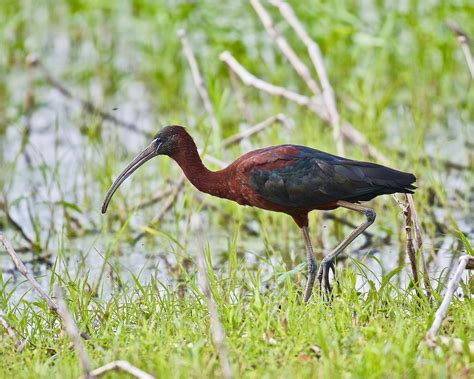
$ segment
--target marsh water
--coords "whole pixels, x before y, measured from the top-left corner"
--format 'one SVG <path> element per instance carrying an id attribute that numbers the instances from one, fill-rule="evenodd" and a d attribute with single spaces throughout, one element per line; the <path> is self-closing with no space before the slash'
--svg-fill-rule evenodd
<path id="1" fill-rule="evenodd" d="M 91 162 L 100 166 L 103 155 L 99 148 L 89 149 L 84 146 L 87 142 L 71 118 L 71 112 L 79 112 L 79 107 L 66 99 L 55 89 L 44 86 L 37 95 L 48 105 L 32 113 L 29 119 L 21 116 L 15 124 L 9 125 L 0 140 L 2 165 L 9 166 L 7 189 L 9 215 L 22 229 L 25 234 L 40 241 L 49 241 L 46 250 L 33 252 L 13 227 L 4 230 L 5 235 L 14 239 L 14 246 L 21 249 L 21 257 L 46 288 L 50 280 L 51 268 L 61 251 L 60 265 L 59 272 L 65 270 L 74 275 L 88 275 L 91 284 L 102 275 L 107 247 L 115 237 L 116 230 L 110 230 L 103 219 L 109 216 L 100 214 L 100 207 L 104 194 L 89 184 L 90 176 L 86 174 Z M 192 260 L 202 247 L 195 243 L 196 236 L 191 236 L 186 248 L 177 255 L 178 246 L 161 238 L 148 237 L 146 242 L 131 244 L 126 241 L 118 241 L 116 251 L 109 259 L 110 267 L 120 273 L 122 280 L 131 280 L 135 275 L 145 284 L 153 277 L 172 286 L 176 279 L 172 273 L 180 253 Z M 240 258 L 249 269 L 262 270 L 265 287 L 271 286 L 280 276 L 285 274 L 284 267 L 290 272 L 305 270 L 303 245 L 296 226 L 291 226 L 295 231 L 290 234 L 292 240 L 286 243 L 279 243 L 279 235 L 274 236 L 273 257 L 265 245 L 258 222 L 247 219 L 248 227 L 241 232 L 237 241 Z M 362 235 L 348 250 L 349 255 L 364 262 L 368 269 L 366 275 L 377 284 L 382 272 L 390 272 L 400 265 L 399 252 L 404 249 L 403 241 L 383 242 L 385 233 L 377 221 L 368 231 L 374 235 L 375 244 L 358 248 L 366 241 Z M 449 128 L 433 128 L 426 145 L 440 159 L 468 166 L 468 153 L 458 124 L 454 118 Z M 430 274 L 436 278 L 455 263 L 455 258 L 464 250 L 453 233 L 437 235 L 435 239 L 426 238 L 424 244 L 425 254 L 436 254 L 436 259 L 430 264 Z M 204 224 L 213 226 L 206 229 L 205 237 L 209 243 L 215 270 L 225 271 L 228 248 L 236 227 L 234 223 L 216 228 L 212 221 L 213 209 L 202 211 Z M 119 117 L 136 123 L 151 131 L 151 123 L 146 120 L 146 113 L 140 115 L 140 104 L 136 100 L 140 91 L 139 85 L 135 93 L 130 90 L 130 98 L 120 103 Z M 466 209 L 450 209 L 459 229 L 471 239 L 474 235 L 473 195 Z M 120 159 L 123 164 L 146 144 L 146 137 L 122 129 L 116 132 L 121 144 L 131 153 Z M 454 197 L 456 192 L 472 192 L 472 185 L 464 181 L 459 171 L 455 169 L 446 174 L 446 192 Z M 16 273 L 9 257 L 2 253 L 0 262 L 7 285 L 12 288 L 24 280 Z M 130 227 L 139 230 L 153 212 L 159 212 L 163 202 L 158 202 L 151 207 L 154 211 L 143 216 L 137 210 L 128 220 Z M 186 227 L 186 219 L 176 220 L 171 210 L 158 227 L 172 235 L 176 224 Z M 129 183 L 123 186 L 131 202 L 140 198 L 140 190 Z M 10 78 L 12 86 L 27 82 L 25 73 L 18 72 Z M 294 266 L 284 265 L 277 249 L 289 248 L 283 255 L 291 255 Z M 101 288 L 106 298 L 112 288 L 112 281 L 104 280 Z M 407 286 L 408 264 L 399 277 L 399 285 Z M 28 287 L 26 283 L 15 290 L 14 298 L 21 298 Z M 83 231 L 76 236 L 67 236 L 69 229 L 73 229 L 78 224 Z M 440 219 L 444 219 L 445 208 L 437 207 L 434 211 Z M 325 228 L 334 221 L 328 219 L 321 225 L 312 225 L 312 229 Z M 359 277 L 358 285 L 362 290 L 367 289 L 366 279 Z M 27 144 L 23 143 L 26 123 L 30 131 Z M 403 136 L 397 136 L 395 125 L 389 138 L 402 140 Z M 385 198 L 388 207 L 397 207 L 390 197 Z M 21 95 L 27 89 L 25 84 L 18 87 Z M 156 167 L 143 169 L 157 175 Z M 156 181 L 157 188 L 163 184 L 159 176 Z M 403 229 L 403 217 L 399 215 L 400 229 Z M 421 186 L 417 191 L 428 191 Z M 108 123 L 107 127 L 114 128 L 114 124 Z M 336 241 L 327 236 L 327 241 Z"/>
<path id="2" fill-rule="evenodd" d="M 117 232 L 125 225 L 131 230 L 142 232 L 147 224 L 163 206 L 163 200 L 142 211 L 134 208 L 165 186 L 166 175 L 176 178 L 177 169 L 162 169 L 173 162 L 150 163 L 137 178 L 132 178 L 123 187 L 116 204 L 123 204 L 124 197 L 131 212 L 126 218 L 109 222 L 108 215 L 100 215 L 100 208 L 106 187 L 130 159 L 148 143 L 147 136 L 123 128 L 83 109 L 77 99 L 84 98 L 120 119 L 137 125 L 141 130 L 152 133 L 168 122 L 166 117 L 153 112 L 153 97 L 142 80 L 129 72 L 111 95 L 104 79 L 95 79 L 93 75 L 83 80 L 73 72 L 82 62 L 92 66 L 100 61 L 98 48 L 86 40 L 77 49 L 70 35 L 59 32 L 51 35 L 47 54 L 41 57 L 43 65 L 70 90 L 74 98 L 68 98 L 46 81 L 40 70 L 21 63 L 13 67 L 6 77 L 6 87 L 10 89 L 11 104 L 6 107 L 6 126 L 0 129 L 0 156 L 2 192 L 4 209 L 0 209 L 0 217 L 13 219 L 29 239 L 40 247 L 32 253 L 32 246 L 9 221 L 0 227 L 44 286 L 48 287 L 52 266 L 60 256 L 59 272 L 65 270 L 75 275 L 88 275 L 91 283 L 104 273 L 104 258 L 127 281 L 136 276 L 145 283 L 153 276 L 163 283 L 173 284 L 176 279 L 173 272 L 178 260 L 193 259 L 201 248 L 192 234 L 187 236 L 188 242 L 182 250 L 178 243 L 187 227 L 187 214 L 176 210 L 189 208 L 191 189 L 186 189 L 186 199 L 178 197 L 176 209 L 171 209 L 155 229 L 156 234 L 131 244 L 132 239 Z M 433 216 L 446 228 L 424 236 L 424 254 L 437 256 L 430 265 L 431 275 L 436 278 L 452 266 L 463 249 L 454 231 L 458 229 L 471 240 L 474 236 L 474 203 L 472 175 L 472 141 L 466 141 L 474 129 L 474 122 L 461 121 L 453 110 L 444 120 L 430 125 L 424 136 L 420 153 L 434 158 L 431 173 L 415 172 L 416 176 L 434 175 L 446 194 L 447 203 L 432 202 Z M 280 275 L 305 271 L 303 243 L 297 227 L 289 222 L 285 233 L 263 237 L 260 222 L 245 216 L 244 225 L 236 240 L 240 260 L 250 270 L 262 269 L 265 285 L 272 285 Z M 389 234 L 381 216 L 369 230 L 372 235 L 371 242 L 367 247 L 363 236 L 348 249 L 349 255 L 367 265 L 375 282 L 382 272 L 390 272 L 404 262 L 404 241 L 385 237 Z M 229 248 L 238 228 L 235 222 L 215 222 L 212 207 L 201 211 L 206 238 L 209 243 L 215 269 L 224 273 Z M 406 139 L 411 138 L 401 120 L 406 120 L 405 107 L 385 111 L 386 127 L 386 144 L 403 148 Z M 126 40 L 114 47 L 115 60 L 111 63 L 124 71 L 139 63 L 140 53 L 132 50 Z M 4 280 L 11 289 L 24 279 L 16 274 L 10 258 L 2 252 L 0 259 Z M 312 231 L 321 229 L 326 251 L 337 242 L 329 230 L 333 220 L 323 219 L 322 223 L 312 226 Z M 422 184 L 416 192 L 426 199 L 432 188 Z M 183 103 L 182 120 L 191 122 L 197 116 L 186 114 L 188 105 Z M 292 141 L 292 135 L 285 130 L 278 132 L 281 140 Z M 105 279 L 102 287 L 104 297 L 110 291 L 112 284 Z M 20 298 L 28 287 L 24 285 L 15 290 L 14 298 Z M 399 285 L 407 285 L 407 270 L 402 270 Z M 397 207 L 390 197 L 384 197 L 385 207 Z M 192 93 L 192 82 L 189 78 L 184 85 Z M 403 231 L 403 218 L 400 213 L 398 228 Z M 48 22 L 38 12 L 38 23 Z M 200 108 L 199 98 L 189 102 Z M 34 46 L 41 35 L 28 42 Z M 446 162 L 454 163 L 456 167 L 446 167 Z M 33 97 L 35 105 L 27 107 Z M 362 276 L 358 285 L 365 286 Z"/>

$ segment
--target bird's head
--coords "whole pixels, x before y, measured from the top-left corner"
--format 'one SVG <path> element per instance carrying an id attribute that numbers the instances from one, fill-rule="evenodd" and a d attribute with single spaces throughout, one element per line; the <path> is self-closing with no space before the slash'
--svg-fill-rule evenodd
<path id="1" fill-rule="evenodd" d="M 147 161 L 159 155 L 165 155 L 172 156 L 177 152 L 180 139 L 180 137 L 187 134 L 186 130 L 182 126 L 174 125 L 170 125 L 160 130 L 154 137 L 151 143 L 136 157 L 129 164 L 120 174 L 113 183 L 106 195 L 102 207 L 102 213 L 105 213 L 112 197 L 120 185 L 134 172 Z"/>

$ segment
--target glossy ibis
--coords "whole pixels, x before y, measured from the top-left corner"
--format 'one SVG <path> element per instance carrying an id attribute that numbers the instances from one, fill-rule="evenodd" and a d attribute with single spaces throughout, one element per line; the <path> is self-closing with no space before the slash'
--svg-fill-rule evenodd
<path id="1" fill-rule="evenodd" d="M 289 214 L 302 230 L 308 260 L 309 274 L 304 296 L 305 303 L 310 299 L 316 276 L 321 287 L 330 292 L 329 274 L 330 270 L 334 271 L 334 259 L 340 253 L 361 233 L 375 221 L 376 213 L 372 209 L 362 206 L 360 202 L 370 200 L 379 195 L 398 193 L 413 193 L 416 176 L 376 164 L 348 159 L 303 146 L 289 144 L 264 148 L 247 153 L 222 170 L 210 171 L 202 163 L 196 146 L 192 138 L 182 126 L 172 125 L 164 128 L 157 133 L 150 145 L 129 164 L 117 178 L 107 193 L 102 208 L 102 213 L 106 212 L 109 203 L 113 195 L 122 182 L 147 161 L 158 155 L 167 155 L 176 161 L 192 184 L 200 191 L 219 197 L 235 201 L 240 204 Z M 317 267 L 308 231 L 308 213 L 313 210 L 329 210 L 341 207 L 359 212 L 365 215 L 366 221 L 359 226 L 323 259 L 316 275 Z"/>

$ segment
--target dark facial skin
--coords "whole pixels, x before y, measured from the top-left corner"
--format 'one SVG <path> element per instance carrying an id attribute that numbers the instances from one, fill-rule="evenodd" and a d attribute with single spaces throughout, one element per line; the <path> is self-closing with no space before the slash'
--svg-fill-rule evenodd
<path id="1" fill-rule="evenodd" d="M 171 156 L 176 148 L 179 133 L 185 130 L 182 127 L 173 125 L 174 126 L 168 126 L 164 128 L 157 133 L 149 146 L 141 153 L 121 172 L 112 185 L 107 193 L 102 206 L 102 214 L 106 213 L 109 204 L 114 194 L 119 187 L 127 178 L 147 161 L 159 155 L 166 155 Z"/>

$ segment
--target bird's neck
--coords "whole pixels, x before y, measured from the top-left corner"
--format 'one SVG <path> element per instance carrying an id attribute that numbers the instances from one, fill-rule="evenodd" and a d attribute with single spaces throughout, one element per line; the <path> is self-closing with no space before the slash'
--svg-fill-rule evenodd
<path id="1" fill-rule="evenodd" d="M 225 197 L 228 190 L 227 180 L 225 180 L 225 174 L 223 170 L 217 171 L 211 171 L 205 167 L 200 157 L 196 146 L 192 138 L 188 135 L 181 140 L 179 149 L 176 153 L 171 155 L 171 158 L 175 160 L 181 168 L 188 179 L 198 190 L 219 197 Z"/>

